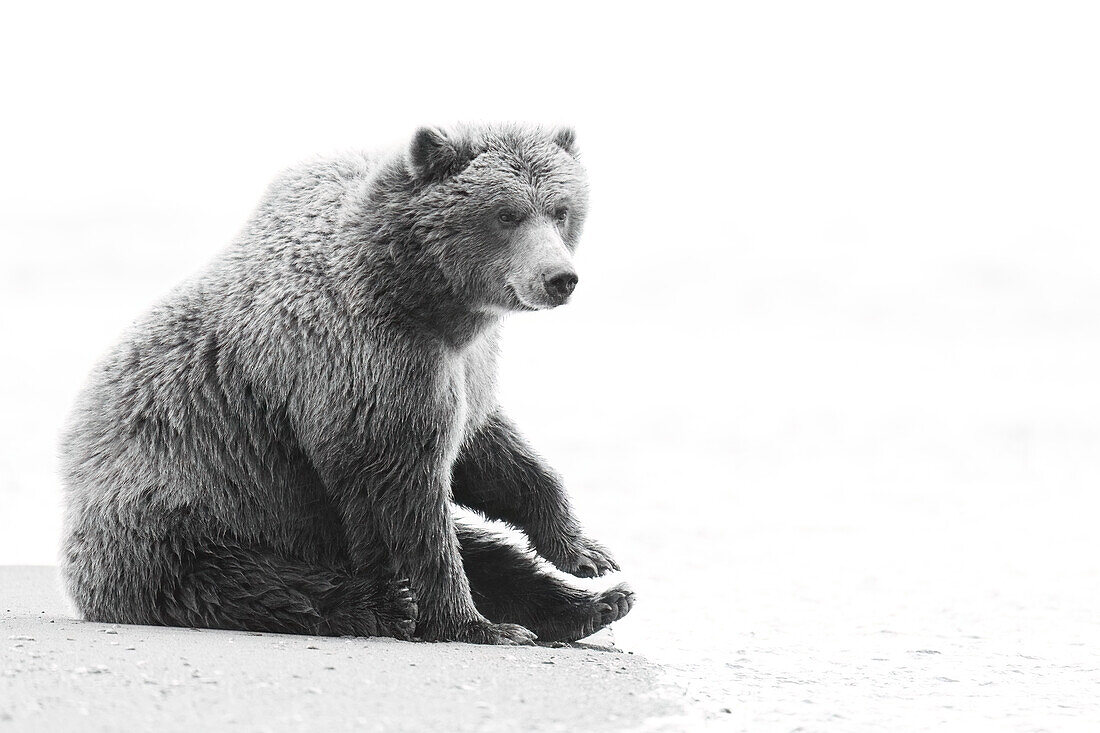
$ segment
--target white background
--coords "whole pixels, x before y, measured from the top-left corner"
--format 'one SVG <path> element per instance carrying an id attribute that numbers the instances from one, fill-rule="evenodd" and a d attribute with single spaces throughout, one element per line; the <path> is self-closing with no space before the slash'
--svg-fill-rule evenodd
<path id="1" fill-rule="evenodd" d="M 56 433 L 86 372 L 130 320 L 228 243 L 278 169 L 314 154 L 400 143 L 420 124 L 472 119 L 575 124 L 593 183 L 592 213 L 580 254 L 581 285 L 567 309 L 514 317 L 508 331 L 503 399 L 537 445 L 566 474 L 593 533 L 615 548 L 641 603 L 615 630 L 620 644 L 672 663 L 707 716 L 753 729 L 917 727 L 1088 728 L 1099 721 L 1100 498 L 1100 22 L 1090 3 L 745 3 L 679 4 L 652 8 L 636 3 L 300 5 L 37 4 L 6 10 L 0 37 L 0 344 L 0 563 L 52 563 L 58 537 L 60 493 L 54 470 Z"/>

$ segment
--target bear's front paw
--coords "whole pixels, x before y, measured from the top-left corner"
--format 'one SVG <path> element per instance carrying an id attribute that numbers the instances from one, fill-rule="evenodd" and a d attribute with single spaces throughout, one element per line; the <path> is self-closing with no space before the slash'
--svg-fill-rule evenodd
<path id="1" fill-rule="evenodd" d="M 596 542 L 583 538 L 578 538 L 569 546 L 560 551 L 547 554 L 547 558 L 560 570 L 578 577 L 592 577 L 601 576 L 609 572 L 621 570 L 619 566 L 611 556 L 609 551 Z"/>
<path id="2" fill-rule="evenodd" d="M 508 645 L 533 645 L 536 638 L 535 634 L 526 628 L 517 624 L 503 623 L 496 624 L 486 621 L 472 624 L 466 627 L 456 636 L 455 641 L 479 644 Z"/>

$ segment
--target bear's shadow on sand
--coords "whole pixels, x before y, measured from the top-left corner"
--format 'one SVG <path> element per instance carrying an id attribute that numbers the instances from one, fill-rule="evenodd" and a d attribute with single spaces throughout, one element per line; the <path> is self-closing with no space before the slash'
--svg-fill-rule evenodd
<path id="1" fill-rule="evenodd" d="M 622 654 L 623 650 L 617 647 L 594 643 L 576 642 L 536 642 L 535 646 L 552 649 L 560 649 L 564 648 L 610 653 Z"/>

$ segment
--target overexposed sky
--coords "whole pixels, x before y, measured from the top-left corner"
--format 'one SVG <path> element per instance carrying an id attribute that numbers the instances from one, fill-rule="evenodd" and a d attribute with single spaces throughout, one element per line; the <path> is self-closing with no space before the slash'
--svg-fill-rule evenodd
<path id="1" fill-rule="evenodd" d="M 307 5 L 192 3 L 171 8 L 143 4 L 28 4 L 6 11 L 0 54 L 4 71 L 1 198 L 7 217 L 67 213 L 106 216 L 129 207 L 237 219 L 278 167 L 315 153 L 398 142 L 423 122 L 510 118 L 577 125 L 613 226 L 632 235 L 658 228 L 660 235 L 816 250 L 819 240 L 874 240 L 887 230 L 893 242 L 914 247 L 1020 247 L 1037 237 L 1084 243 L 1097 234 L 1091 208 L 1100 193 L 1098 11 L 1088 3 L 680 3 L 651 7 L 636 3 L 554 3 L 312 3 Z"/>

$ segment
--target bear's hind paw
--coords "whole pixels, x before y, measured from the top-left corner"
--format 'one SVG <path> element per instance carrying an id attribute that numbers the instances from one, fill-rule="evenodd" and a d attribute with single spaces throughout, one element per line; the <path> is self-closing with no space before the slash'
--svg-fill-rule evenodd
<path id="1" fill-rule="evenodd" d="M 634 592 L 626 583 L 621 583 L 602 593 L 598 599 L 598 604 L 601 608 L 603 626 L 625 617 L 633 607 L 635 596 Z M 607 609 L 602 609 L 605 605 Z"/>
<path id="2" fill-rule="evenodd" d="M 553 632 L 544 635 L 545 640 L 571 642 L 588 637 L 627 615 L 634 605 L 635 599 L 634 591 L 625 583 L 621 583 L 588 599 L 580 609 L 579 617 L 571 614 L 573 621 L 558 621 Z"/>

